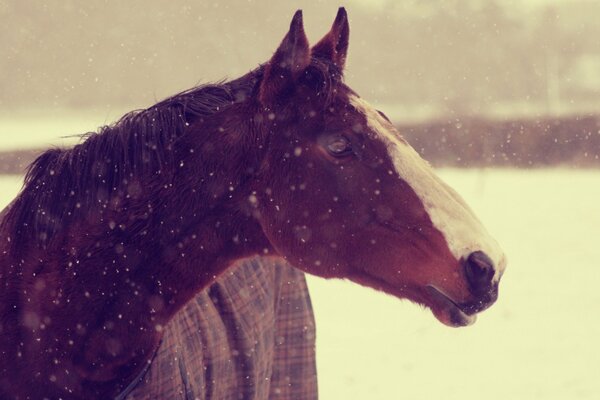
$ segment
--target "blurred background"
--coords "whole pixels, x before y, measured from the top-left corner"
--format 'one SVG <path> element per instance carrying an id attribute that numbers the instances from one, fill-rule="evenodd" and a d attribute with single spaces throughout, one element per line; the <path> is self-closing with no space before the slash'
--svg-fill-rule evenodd
<path id="1" fill-rule="evenodd" d="M 600 0 L 400 0 L 288 1 L 246 0 L 210 1 L 157 0 L 101 1 L 50 0 L 36 1 L 0 0 L 0 209 L 18 193 L 25 167 L 42 148 L 78 142 L 72 135 L 92 131 L 130 110 L 150 106 L 156 101 L 197 84 L 238 77 L 268 59 L 287 30 L 294 10 L 303 8 L 307 33 L 314 44 L 328 30 L 339 5 L 346 5 L 352 26 L 346 83 L 391 118 L 417 151 L 439 168 L 440 174 L 465 197 L 506 250 L 509 262 L 498 303 L 471 328 L 454 330 L 441 326 L 427 310 L 345 282 L 327 282 L 314 278 L 309 280 L 317 319 L 320 393 L 322 399 L 509 399 L 593 399 L 600 391 L 599 371 L 600 297 L 600 170 Z"/>
<path id="2" fill-rule="evenodd" d="M 534 166 L 564 164 L 583 166 L 599 166 L 600 125 L 596 114 L 600 107 L 600 0 L 346 0 L 352 24 L 351 48 L 346 77 L 349 84 L 398 123 L 416 148 L 437 165 L 479 165 Z M 166 4 L 160 0 L 98 1 L 59 0 L 31 1 L 0 0 L 0 72 L 0 112 L 1 146 L 20 147 L 11 135 L 64 135 L 112 121 L 130 109 L 147 107 L 156 101 L 197 84 L 236 77 L 268 59 L 289 24 L 290 16 L 297 7 L 305 10 L 308 36 L 316 42 L 328 29 L 339 1 L 292 1 L 236 0 L 228 2 L 175 0 Z"/>

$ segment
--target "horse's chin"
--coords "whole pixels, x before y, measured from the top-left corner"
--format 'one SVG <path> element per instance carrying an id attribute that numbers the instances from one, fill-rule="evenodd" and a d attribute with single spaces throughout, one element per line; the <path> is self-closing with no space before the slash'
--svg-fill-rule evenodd
<path id="1" fill-rule="evenodd" d="M 463 311 L 460 306 L 439 290 L 433 286 L 427 286 L 426 290 L 430 302 L 428 304 L 434 315 L 440 322 L 449 327 L 463 327 L 471 325 L 475 323 L 477 318 L 476 314 L 470 315 Z"/>

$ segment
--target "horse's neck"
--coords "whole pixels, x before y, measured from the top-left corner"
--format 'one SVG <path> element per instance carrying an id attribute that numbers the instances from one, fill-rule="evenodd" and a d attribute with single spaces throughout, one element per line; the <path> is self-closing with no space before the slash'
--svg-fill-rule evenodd
<path id="1" fill-rule="evenodd" d="M 147 197 L 134 206 L 143 207 L 152 202 L 154 210 L 149 217 L 148 232 L 127 233 L 127 229 L 112 242 L 119 243 L 121 237 L 125 240 L 121 255 L 129 256 L 119 263 L 121 271 L 105 282 L 107 292 L 114 289 L 114 281 L 120 281 L 120 295 L 102 315 L 101 319 L 113 321 L 115 315 L 122 315 L 122 320 L 133 321 L 141 332 L 139 336 L 151 337 L 156 335 L 176 312 L 193 296 L 211 283 L 237 259 L 249 256 L 270 247 L 254 217 L 240 208 L 249 198 L 251 183 L 246 172 L 254 167 L 249 160 L 258 158 L 243 144 L 250 141 L 221 137 L 229 132 L 223 132 L 223 126 L 228 124 L 228 130 L 236 127 L 223 115 L 198 127 L 198 135 L 190 134 L 178 143 L 176 149 L 176 173 L 168 184 L 161 183 L 155 192 L 151 190 Z M 136 256 L 135 246 L 147 254 L 140 256 L 137 266 L 129 266 L 129 279 L 123 280 L 123 272 Z M 103 259 L 114 259 L 115 249 L 108 245 L 104 250 L 111 254 Z M 115 230 L 130 223 L 126 220 L 115 221 Z M 243 127 L 239 127 L 235 134 L 244 137 Z M 131 323 L 122 325 L 125 331 L 131 332 Z M 145 351 L 154 344 L 147 342 Z M 135 344 L 145 342 L 138 338 Z M 103 330 L 99 335 L 106 336 Z"/>
<path id="2" fill-rule="evenodd" d="M 199 148 L 192 135 L 178 143 L 179 169 L 168 182 L 158 178 L 144 182 L 143 196 L 129 202 L 121 211 L 110 211 L 95 217 L 82 218 L 63 229 L 61 241 L 49 249 L 30 251 L 24 261 L 8 260 L 11 264 L 21 263 L 18 275 L 23 277 L 26 296 L 15 292 L 20 299 L 16 307 L 22 315 L 31 316 L 14 334 L 13 340 L 20 340 L 20 346 L 6 339 L 4 348 L 25 353 L 42 365 L 49 360 L 40 359 L 39 354 L 64 354 L 56 373 L 67 369 L 76 371 L 83 381 L 116 386 L 116 381 L 123 377 L 124 383 L 138 372 L 154 351 L 164 325 L 194 295 L 207 286 L 235 260 L 269 249 L 269 244 L 251 213 L 241 210 L 251 194 L 247 171 L 257 167 L 247 163 L 258 158 L 247 146 L 253 140 L 227 141 L 214 141 L 218 136 L 213 132 L 212 142 L 204 140 Z M 39 323 L 44 324 L 43 340 L 39 341 Z M 37 369 L 24 361 L 23 368 Z M 236 134 L 244 135 L 242 128 Z"/>

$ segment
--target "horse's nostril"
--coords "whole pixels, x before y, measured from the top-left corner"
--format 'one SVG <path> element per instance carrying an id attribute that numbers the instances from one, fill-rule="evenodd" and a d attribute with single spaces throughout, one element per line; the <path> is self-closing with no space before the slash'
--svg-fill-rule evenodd
<path id="1" fill-rule="evenodd" d="M 484 292 L 489 290 L 495 273 L 494 263 L 484 252 L 476 251 L 469 255 L 465 262 L 465 274 L 473 292 L 478 293 Z"/>

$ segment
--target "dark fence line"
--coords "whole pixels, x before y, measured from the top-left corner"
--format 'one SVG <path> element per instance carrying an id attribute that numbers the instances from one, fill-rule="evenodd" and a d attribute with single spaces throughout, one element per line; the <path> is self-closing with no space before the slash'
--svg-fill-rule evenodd
<path id="1" fill-rule="evenodd" d="M 398 126 L 399 130 L 423 157 L 438 166 L 455 166 L 459 167 L 478 166 L 497 166 L 536 167 L 560 165 L 568 165 L 576 167 L 600 167 L 600 116 L 572 116 L 571 117 L 528 119 L 503 121 L 478 118 L 461 118 L 453 120 Z"/>
<path id="2" fill-rule="evenodd" d="M 413 124 L 398 124 L 399 130 L 423 157 L 437 166 L 475 167 L 490 166 L 534 167 L 562 165 L 577 167 L 600 167 L 600 116 L 546 118 L 503 121 L 478 118 L 461 118 L 453 120 Z M 21 174 L 42 150 L 22 150 L 24 151 L 0 152 L 0 174 Z"/>
<path id="3" fill-rule="evenodd" d="M 28 165 L 43 151 L 39 149 L 37 150 L 25 150 L 6 152 L 0 152 L 0 174 L 24 174 Z"/>

